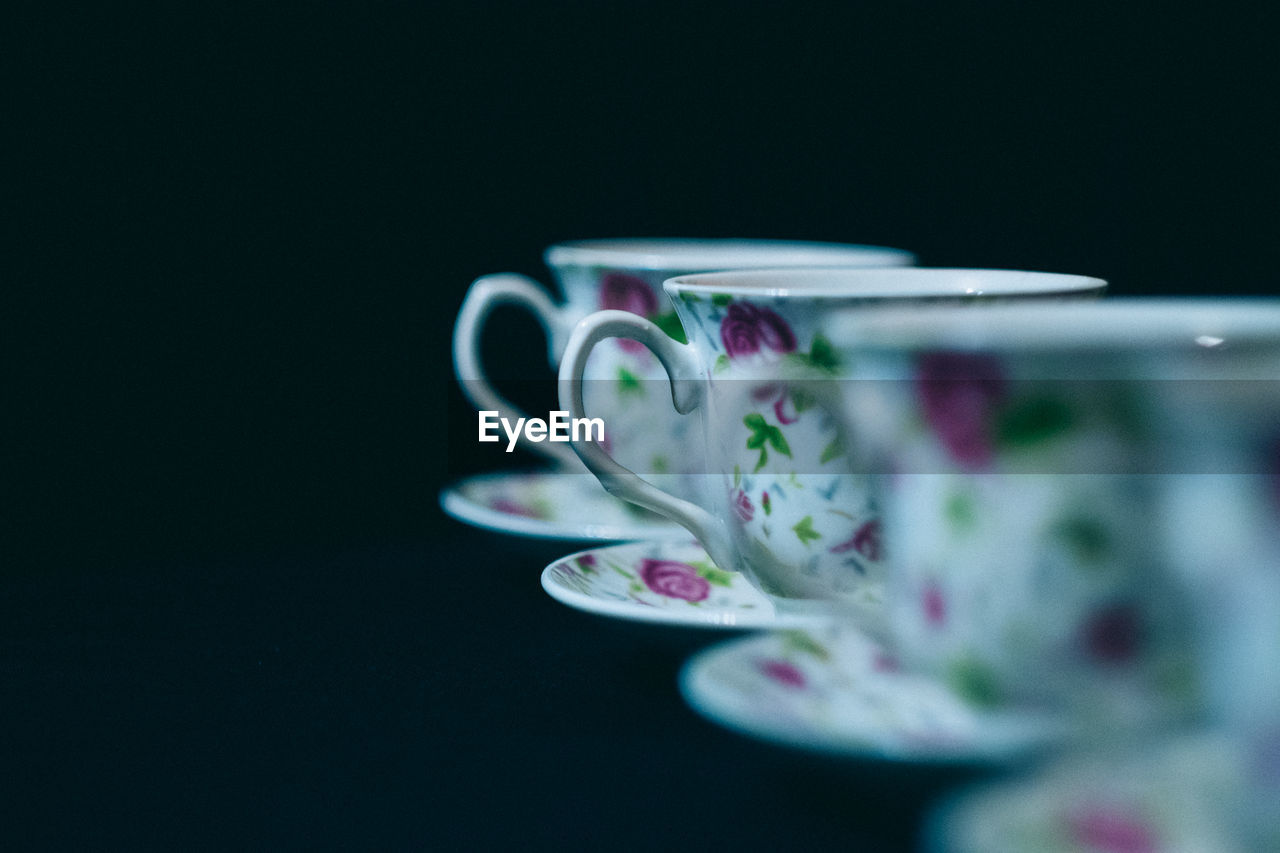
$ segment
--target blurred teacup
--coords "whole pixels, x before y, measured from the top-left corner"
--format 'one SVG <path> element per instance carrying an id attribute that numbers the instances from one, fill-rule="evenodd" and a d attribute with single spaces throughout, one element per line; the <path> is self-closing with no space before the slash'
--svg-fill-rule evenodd
<path id="1" fill-rule="evenodd" d="M 828 609 L 831 600 L 875 609 L 883 580 L 880 521 L 861 472 L 848 465 L 839 401 L 853 363 L 849 339 L 832 333 L 828 324 L 843 311 L 872 312 L 890 305 L 920 307 L 937 301 L 958 312 L 1010 300 L 1065 300 L 1096 296 L 1106 287 L 1104 281 L 1089 277 L 1012 271 L 923 269 L 869 270 L 812 269 L 732 272 L 682 276 L 664 283 L 690 341 L 679 344 L 650 321 L 617 311 L 600 312 L 580 321 L 566 349 L 560 373 L 561 405 L 573 418 L 595 414 L 584 402 L 586 360 L 598 342 L 613 337 L 639 341 L 656 355 L 668 372 L 676 408 L 681 412 L 700 411 L 705 432 L 705 447 L 688 452 L 708 482 L 697 503 L 665 492 L 621 464 L 599 442 L 577 441 L 572 446 L 608 491 L 678 522 L 694 534 L 721 568 L 740 571 L 782 609 Z"/>
<path id="2" fill-rule="evenodd" d="M 1280 747 L 1280 300 L 1197 301 L 1196 343 L 1177 355 L 1180 381 L 1160 383 L 1153 394 L 1155 418 L 1169 474 L 1164 478 L 1161 538 L 1169 564 L 1189 586 L 1195 605 L 1198 660 L 1212 721 L 1241 737 L 1261 739 Z M 1279 762 L 1274 769 L 1280 782 Z"/>
<path id="3" fill-rule="evenodd" d="M 965 315 L 938 310 L 848 316 L 836 324 L 841 339 L 855 341 L 852 391 L 845 397 L 853 457 L 875 473 L 872 491 L 884 514 L 890 578 L 886 594 L 890 637 L 905 666 L 935 673 L 979 703 L 1044 702 L 1068 706 L 1102 731 L 1195 713 L 1202 699 L 1196 645 L 1205 636 L 1196 618 L 1197 596 L 1168 558 L 1167 491 L 1185 473 L 1187 460 L 1168 439 L 1170 419 L 1195 432 L 1207 454 L 1237 444 L 1234 436 L 1215 433 L 1209 412 L 1188 409 L 1186 392 L 1204 373 L 1205 360 L 1254 343 L 1259 334 L 1280 339 L 1280 306 L 1226 306 L 1219 302 L 1114 300 L 1092 304 L 997 307 Z M 1176 522 L 1198 538 L 1197 520 L 1186 514 Z"/>

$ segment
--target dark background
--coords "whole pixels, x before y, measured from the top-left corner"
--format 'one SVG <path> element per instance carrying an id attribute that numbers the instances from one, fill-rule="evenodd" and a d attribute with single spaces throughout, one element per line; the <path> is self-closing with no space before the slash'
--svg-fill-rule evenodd
<path id="1" fill-rule="evenodd" d="M 470 635 L 491 630 L 456 590 L 455 619 L 437 632 L 389 603 L 413 589 L 437 596 L 429 573 L 475 571 L 475 548 L 516 560 L 522 543 L 465 532 L 436 510 L 436 492 L 449 475 L 511 463 L 481 450 L 470 439 L 475 421 L 450 382 L 449 336 L 465 288 L 477 275 L 506 269 L 545 277 L 540 252 L 553 241 L 611 235 L 805 238 L 907 247 L 927 264 L 1041 269 L 1104 276 L 1116 294 L 1275 294 L 1280 167 L 1273 129 L 1279 30 L 1274 3 L 1201 9 L 1140 4 L 484 3 L 89 8 L 54 16 L 37 3 L 12 11 L 8 671 L 32 678 L 27 718 L 73 740 L 83 730 L 86 744 L 111 740 L 70 709 L 92 705 L 100 682 L 134 723 L 129 742 L 146 756 L 186 745 L 186 762 L 136 765 L 158 792 L 171 774 L 242 785 L 214 755 L 259 755 L 258 779 L 287 766 L 345 777 L 322 754 L 301 748 L 276 761 L 248 711 L 213 724 L 193 709 L 236 695 L 229 662 L 209 682 L 181 675 L 199 669 L 197 651 L 257 636 L 265 649 L 290 624 L 305 636 L 333 624 L 336 638 L 355 623 L 399 625 L 398 639 L 465 649 Z M 306 717 L 322 665 L 304 653 L 257 697 L 285 724 Z M 282 794 L 277 785 L 266 823 L 295 841 L 294 825 L 322 812 L 352 834 L 356 823 L 395 820 L 369 804 L 349 824 L 333 817 L 347 800 Z M 530 376 L 544 346 L 528 318 L 500 314 L 494 371 L 512 377 Z M 406 693 L 329 713 L 383 735 L 387 757 L 405 745 L 378 725 L 373 704 L 412 701 L 440 707 L 431 680 L 402 660 Z M 430 796 L 397 789 L 427 826 L 475 818 L 489 784 L 475 781 L 433 812 Z M 518 594 L 534 600 L 537 567 L 566 548 L 531 547 L 520 580 L 506 579 L 513 608 Z M 538 741 L 514 739 L 482 760 L 556 761 Z M 171 697 L 161 720 L 137 716 L 129 684 Z M 148 814 L 204 815 L 197 796 L 146 800 Z M 646 673 L 668 691 L 665 714 L 685 719 L 666 680 L 685 650 Z M 485 827 L 489 841 L 520 837 L 509 810 Z M 186 713 L 207 737 L 187 741 L 172 732 Z M 151 662 L 147 676 L 115 665 L 132 654 Z M 539 599 L 526 630 L 560 611 Z M 474 743 L 443 754 L 456 767 Z M 83 742 L 56 754 L 73 765 Z M 354 598 L 364 610 L 343 611 L 336 601 Z M 430 834 L 389 834 L 396 845 Z"/>

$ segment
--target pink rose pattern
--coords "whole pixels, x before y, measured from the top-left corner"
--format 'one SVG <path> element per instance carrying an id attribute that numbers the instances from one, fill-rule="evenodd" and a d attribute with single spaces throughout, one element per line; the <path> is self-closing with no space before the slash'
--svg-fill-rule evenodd
<path id="1" fill-rule="evenodd" d="M 871 519 L 860 526 L 850 539 L 830 548 L 831 553 L 846 553 L 851 550 L 855 551 L 866 559 L 873 561 L 880 561 L 883 555 L 882 548 L 882 522 L 878 519 Z"/>
<path id="2" fill-rule="evenodd" d="M 519 503 L 506 498 L 499 497 L 491 500 L 489 504 L 490 508 L 498 512 L 513 516 L 517 516 L 535 519 L 539 519 L 543 517 L 536 509 Z"/>
<path id="3" fill-rule="evenodd" d="M 882 649 L 878 649 L 875 653 L 872 660 L 872 667 L 875 672 L 891 673 L 900 671 L 901 666 L 897 658 Z"/>
<path id="4" fill-rule="evenodd" d="M 966 470 L 978 470 L 988 465 L 993 457 L 992 424 L 996 407 L 1003 401 L 1005 389 L 999 361 L 993 357 L 973 354 L 937 352 L 922 355 L 917 362 L 916 384 L 924 417 L 952 459 Z"/>
<path id="5" fill-rule="evenodd" d="M 1072 840 L 1086 849 L 1107 853 L 1154 853 L 1158 848 L 1158 840 L 1153 829 L 1138 817 L 1111 806 L 1102 804 L 1078 810 L 1067 816 L 1066 821 Z"/>
<path id="6" fill-rule="evenodd" d="M 727 355 L 731 359 L 757 354 L 762 348 L 781 354 L 795 351 L 797 346 L 796 337 L 786 321 L 771 309 L 759 307 L 743 302 L 734 302 L 728 306 L 726 313 L 720 324 L 720 336 Z"/>
<path id="7" fill-rule="evenodd" d="M 640 577 L 648 588 L 654 592 L 667 597 L 681 599 L 691 602 L 699 602 L 705 600 L 710 592 L 710 584 L 706 579 L 698 575 L 693 567 L 685 563 L 668 560 L 644 559 L 639 570 Z"/>
<path id="8" fill-rule="evenodd" d="M 936 582 L 930 581 L 926 585 L 922 593 L 922 604 L 927 624 L 934 627 L 939 627 L 945 622 L 947 613 L 946 602 L 942 590 Z"/>
<path id="9" fill-rule="evenodd" d="M 658 308 L 658 300 L 653 291 L 645 281 L 639 277 L 619 272 L 609 272 L 602 276 L 600 290 L 600 309 L 624 310 L 647 318 L 656 313 Z"/>
<path id="10" fill-rule="evenodd" d="M 1125 603 L 1107 607 L 1096 612 L 1087 619 L 1083 627 L 1081 639 L 1086 652 L 1090 658 L 1103 663 L 1112 664 L 1124 663 L 1132 660 L 1137 656 L 1141 639 L 1140 620 L 1138 610 L 1133 604 Z"/>
<path id="11" fill-rule="evenodd" d="M 776 418 L 780 424 L 785 425 L 793 424 L 799 419 L 799 415 L 795 410 L 794 404 L 790 407 L 792 412 L 788 415 L 787 405 L 789 398 L 788 391 L 784 389 L 782 393 L 773 404 L 773 410 Z"/>
<path id="12" fill-rule="evenodd" d="M 758 402 L 762 402 L 775 399 L 785 388 L 781 383 L 766 383 L 753 388 L 751 393 L 752 399 Z"/>
<path id="13" fill-rule="evenodd" d="M 745 491 L 739 488 L 734 495 L 732 499 L 733 508 L 735 513 L 742 521 L 747 522 L 751 521 L 754 516 L 754 508 L 748 496 Z"/>
<path id="14" fill-rule="evenodd" d="M 787 403 L 790 399 L 789 389 L 785 384 L 777 383 L 769 383 L 752 390 L 752 398 L 757 401 L 762 402 L 772 401 L 772 407 L 776 418 L 781 425 L 793 424 L 800 419 L 793 403 L 788 409 Z"/>
<path id="15" fill-rule="evenodd" d="M 623 310 L 647 318 L 657 313 L 658 307 L 658 299 L 654 292 L 644 280 L 639 277 L 619 272 L 609 272 L 602 276 L 600 290 L 600 308 L 605 309 Z M 636 341 L 625 338 L 618 338 L 617 343 L 624 351 L 632 353 L 641 353 L 645 351 L 644 345 Z"/>
<path id="16" fill-rule="evenodd" d="M 780 660 L 762 660 L 758 665 L 761 673 L 776 682 L 789 688 L 800 689 L 804 688 L 807 682 L 803 673 L 798 667 L 786 661 Z"/>

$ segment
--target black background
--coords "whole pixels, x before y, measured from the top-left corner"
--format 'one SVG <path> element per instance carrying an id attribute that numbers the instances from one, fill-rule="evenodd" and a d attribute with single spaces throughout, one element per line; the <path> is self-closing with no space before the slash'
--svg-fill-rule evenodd
<path id="1" fill-rule="evenodd" d="M 435 494 L 451 474 L 511 464 L 471 442 L 474 420 L 450 381 L 449 333 L 467 284 L 481 273 L 510 270 L 546 278 L 540 252 L 556 240 L 616 236 L 747 236 L 875 243 L 913 249 L 925 264 L 1039 269 L 1104 276 L 1116 294 L 1275 294 L 1280 221 L 1274 4 L 1187 9 L 1135 4 L 494 3 L 459 3 L 89 8 L 54 16 L 33 3 L 11 13 L 11 154 L 10 361 L 8 520 L 13 528 L 5 658 L 33 692 L 22 716 L 65 740 L 60 762 L 114 735 L 77 715 L 107 682 L 140 758 L 130 784 L 163 791 L 172 775 L 213 797 L 143 798 L 140 813 L 168 813 L 172 828 L 259 826 L 242 810 L 211 820 L 244 787 L 227 756 L 258 755 L 257 779 L 308 766 L 326 794 L 274 794 L 254 815 L 279 834 L 246 838 L 325 843 L 313 816 L 323 812 L 339 838 L 361 839 L 356 827 L 379 821 L 390 844 L 419 844 L 445 823 L 462 838 L 488 808 L 499 814 L 475 839 L 516 843 L 536 815 L 493 805 L 520 802 L 521 791 L 473 779 L 434 811 L 426 781 L 384 798 L 351 795 L 341 761 L 304 747 L 274 758 L 262 715 L 305 720 L 321 663 L 302 651 L 265 693 L 260 716 L 201 718 L 211 698 L 233 703 L 235 664 L 202 682 L 197 654 L 236 637 L 319 636 L 332 616 L 336 650 L 364 620 L 398 626 L 404 691 L 324 717 L 342 740 L 356 722 L 387 750 L 440 744 L 421 728 L 379 729 L 374 703 L 448 704 L 448 675 L 432 680 L 408 661 L 494 630 L 460 586 L 442 635 L 395 601 L 409 590 L 439 596 L 428 576 L 478 571 L 475 549 L 531 564 L 497 587 L 535 600 L 537 567 L 564 550 L 467 533 L 438 513 Z M 500 314 L 491 358 L 498 375 L 526 377 L 545 351 L 531 320 Z M 686 720 L 666 680 L 687 649 L 677 648 L 646 671 L 672 720 Z M 542 741 L 515 737 L 480 761 L 555 762 Z M 128 700 L 133 677 L 174 702 L 151 721 Z M 24 787 L 32 805 L 56 802 L 65 778 L 51 769 Z M 96 754 L 70 802 L 80 803 L 115 758 Z M 567 618 L 539 598 L 523 627 L 552 641 L 539 619 Z M 372 553 L 389 572 L 355 583 Z M 151 662 L 147 677 L 115 662 L 133 654 Z M 419 816 L 412 832 L 394 830 L 400 806 Z M 526 786 L 544 790 L 573 780 L 527 775 Z M 185 740 L 173 729 L 188 714 L 202 736 Z M 338 619 L 337 601 L 353 597 L 365 608 Z M 619 811 L 598 824 L 612 836 L 627 822 Z M 456 768 L 472 742 L 440 758 Z M 633 813 L 638 835 L 657 804 Z M 170 767 L 157 757 L 175 748 L 186 758 Z M 127 825 L 130 807 L 103 809 Z M 162 637 L 186 651 L 166 658 Z"/>

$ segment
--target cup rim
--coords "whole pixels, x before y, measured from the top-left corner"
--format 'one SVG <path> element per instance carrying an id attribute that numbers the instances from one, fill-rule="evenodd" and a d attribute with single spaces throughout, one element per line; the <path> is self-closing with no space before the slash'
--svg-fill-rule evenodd
<path id="1" fill-rule="evenodd" d="M 787 269 L 776 268 L 704 273 L 673 277 L 664 282 L 664 289 L 670 294 L 725 295 L 737 297 L 796 297 L 861 300 L 894 300 L 907 298 L 918 300 L 987 297 L 1055 297 L 1099 293 L 1108 286 L 1105 280 L 1085 275 L 1001 269 L 915 267 L 864 269 L 811 267 Z"/>
<path id="2" fill-rule="evenodd" d="M 915 263 L 916 257 L 906 250 L 871 245 L 813 241 L 746 238 L 609 238 L 559 242 L 544 252 L 544 259 L 549 267 L 599 266 L 644 270 L 667 270 L 677 273 L 705 270 L 829 266 L 843 268 L 908 266 Z"/>
<path id="3" fill-rule="evenodd" d="M 1280 297 L 1127 297 L 1088 302 L 1027 303 L 987 305 L 978 310 L 922 306 L 909 311 L 893 307 L 873 311 L 843 311 L 831 319 L 830 336 L 859 350 L 938 350 L 1008 352 L 1029 351 L 1114 351 L 1141 348 L 1189 352 L 1264 346 L 1280 349 Z"/>

